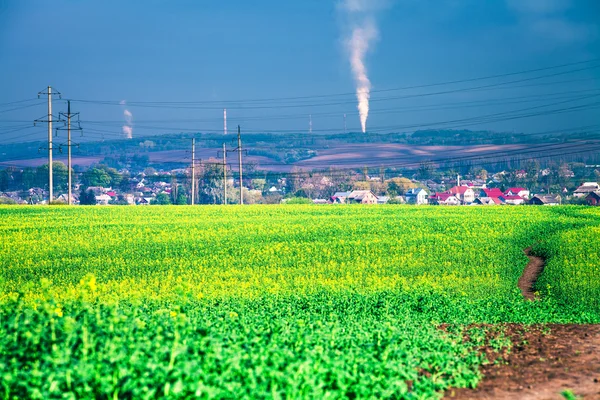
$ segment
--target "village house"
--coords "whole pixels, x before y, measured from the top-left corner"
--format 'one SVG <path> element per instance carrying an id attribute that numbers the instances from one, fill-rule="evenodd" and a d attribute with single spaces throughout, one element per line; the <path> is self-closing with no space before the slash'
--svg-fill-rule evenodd
<path id="1" fill-rule="evenodd" d="M 347 199 L 349 203 L 370 204 L 377 204 L 377 197 L 372 191 L 368 190 L 356 190 L 351 192 Z"/>
<path id="2" fill-rule="evenodd" d="M 330 199 L 331 203 L 336 204 L 345 204 L 351 192 L 336 192 Z"/>
<path id="3" fill-rule="evenodd" d="M 141 197 L 137 199 L 136 202 L 137 205 L 150 205 L 153 198 L 151 197 Z"/>
<path id="4" fill-rule="evenodd" d="M 445 192 L 446 193 L 436 193 L 433 195 L 429 197 L 429 199 L 432 204 L 443 205 L 460 205 L 460 200 L 455 196 L 449 193 Z"/>
<path id="5" fill-rule="evenodd" d="M 108 205 L 109 203 L 112 199 L 112 197 L 107 194 L 102 194 L 97 196 L 96 197 L 96 204 L 99 205 Z"/>
<path id="6" fill-rule="evenodd" d="M 529 199 L 530 195 L 530 191 L 524 188 L 520 187 L 516 187 L 514 188 L 510 188 L 504 192 L 504 195 L 511 196 L 519 196 L 525 199 Z"/>
<path id="7" fill-rule="evenodd" d="M 406 202 L 409 204 L 413 204 L 420 205 L 428 204 L 428 198 L 427 200 L 428 193 L 424 189 L 420 188 L 412 188 L 405 193 Z"/>
<path id="8" fill-rule="evenodd" d="M 589 194 L 586 198 L 586 203 L 591 206 L 600 206 L 600 191 L 596 192 L 593 192 Z"/>
<path id="9" fill-rule="evenodd" d="M 458 198 L 462 203 L 467 204 L 472 203 L 475 199 L 475 195 L 474 190 L 467 186 L 456 186 L 452 188 L 447 192 Z"/>
<path id="10" fill-rule="evenodd" d="M 600 190 L 600 186 L 598 183 L 594 182 L 585 182 L 585 183 L 576 189 L 573 194 L 574 197 L 579 198 L 585 197 L 589 195 L 589 194 Z"/>
<path id="11" fill-rule="evenodd" d="M 525 199 L 517 195 L 503 195 L 498 198 L 503 202 L 503 203 L 511 205 L 521 205 L 525 203 Z"/>
<path id="12" fill-rule="evenodd" d="M 65 193 L 60 195 L 56 198 L 56 200 L 61 202 L 68 203 L 68 195 L 69 194 Z M 72 193 L 71 196 L 72 204 L 79 204 L 79 195 L 76 193 Z"/>
<path id="13" fill-rule="evenodd" d="M 389 196 L 379 196 L 377 199 L 377 204 L 387 204 L 389 200 Z"/>
<path id="14" fill-rule="evenodd" d="M 560 205 L 561 201 L 561 197 L 559 195 L 555 195 L 549 194 L 551 195 L 534 195 L 530 201 L 529 200 L 529 204 L 534 205 L 545 205 L 547 206 Z"/>
<path id="15" fill-rule="evenodd" d="M 480 198 L 476 198 L 472 204 L 479 205 L 501 205 L 502 201 L 498 198 L 492 197 L 478 197 Z"/>
<path id="16" fill-rule="evenodd" d="M 505 194 L 499 189 L 497 188 L 485 188 L 480 190 L 479 197 L 486 197 L 499 198 Z"/>

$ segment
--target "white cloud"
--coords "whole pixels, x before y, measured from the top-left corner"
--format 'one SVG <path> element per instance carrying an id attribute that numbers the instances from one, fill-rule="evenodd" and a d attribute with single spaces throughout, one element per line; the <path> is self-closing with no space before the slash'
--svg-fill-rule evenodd
<path id="1" fill-rule="evenodd" d="M 390 7 L 392 0 L 340 0 L 337 6 L 347 12 L 359 12 L 357 13 L 371 12 L 383 10 Z"/>
<path id="2" fill-rule="evenodd" d="M 544 14 L 550 14 L 564 11 L 572 7 L 571 0 L 507 0 L 509 7 L 521 13 Z"/>
<path id="3" fill-rule="evenodd" d="M 588 41 L 594 38 L 597 32 L 597 27 L 593 25 L 573 21 L 566 16 L 565 12 L 574 6 L 574 0 L 506 0 L 508 7 L 513 10 L 518 14 L 521 25 L 531 33 L 538 37 L 551 40 L 558 43 L 569 44 Z"/>
<path id="4" fill-rule="evenodd" d="M 559 42 L 567 44 L 577 42 L 585 41 L 595 36 L 596 31 L 593 27 L 585 24 L 580 24 L 569 21 L 565 19 L 557 18 L 545 18 L 533 22 L 531 25 L 531 30 L 535 33 L 541 36 L 553 39 Z"/>

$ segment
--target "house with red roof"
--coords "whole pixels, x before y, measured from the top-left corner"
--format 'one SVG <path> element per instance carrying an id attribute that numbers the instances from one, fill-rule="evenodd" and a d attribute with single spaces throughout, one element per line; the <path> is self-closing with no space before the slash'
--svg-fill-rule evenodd
<path id="1" fill-rule="evenodd" d="M 459 199 L 462 203 L 467 204 L 472 203 L 475 199 L 475 193 L 471 187 L 465 186 L 455 186 L 446 192 L 453 195 Z"/>
<path id="2" fill-rule="evenodd" d="M 460 205 L 460 200 L 455 196 L 449 193 L 445 192 L 446 193 L 436 193 L 428 198 L 431 204 L 444 205 Z"/>
<path id="3" fill-rule="evenodd" d="M 478 205 L 499 205 L 503 204 L 501 200 L 499 198 L 491 197 L 478 197 L 473 203 L 473 204 Z"/>
<path id="4" fill-rule="evenodd" d="M 496 188 L 487 188 L 485 189 L 481 189 L 479 196 L 480 197 L 485 197 L 498 198 L 504 195 L 504 194 L 500 189 Z"/>
<path id="5" fill-rule="evenodd" d="M 515 188 L 510 188 L 504 192 L 505 195 L 512 196 L 519 196 L 525 199 L 529 199 L 530 195 L 530 191 L 524 188 L 520 187 L 513 187 Z"/>
<path id="6" fill-rule="evenodd" d="M 513 205 L 520 205 L 525 203 L 525 199 L 520 196 L 514 195 L 503 195 L 498 198 L 503 202 L 503 203 Z"/>
<path id="7" fill-rule="evenodd" d="M 588 205 L 593 206 L 600 206 L 600 191 L 596 191 L 598 192 L 592 192 L 586 197 L 586 201 Z"/>

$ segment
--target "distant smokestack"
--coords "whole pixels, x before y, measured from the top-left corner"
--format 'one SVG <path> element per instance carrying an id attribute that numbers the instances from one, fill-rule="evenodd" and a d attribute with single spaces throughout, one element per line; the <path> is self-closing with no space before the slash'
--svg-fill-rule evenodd
<path id="1" fill-rule="evenodd" d="M 227 110 L 225 109 L 223 110 L 224 128 L 224 135 L 226 135 L 228 134 L 227 125 Z"/>
<path id="2" fill-rule="evenodd" d="M 343 120 L 344 124 L 344 132 L 346 135 L 347 131 L 347 127 L 346 116 L 345 112 L 343 116 L 344 122 Z"/>
<path id="3" fill-rule="evenodd" d="M 312 134 L 312 116 L 313 115 L 309 114 L 309 134 Z"/>

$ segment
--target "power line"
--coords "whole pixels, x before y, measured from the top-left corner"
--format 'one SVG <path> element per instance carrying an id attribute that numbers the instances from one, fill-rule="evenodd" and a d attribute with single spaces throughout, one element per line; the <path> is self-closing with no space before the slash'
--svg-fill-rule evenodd
<path id="1" fill-rule="evenodd" d="M 467 83 L 472 82 L 525 74 L 581 65 L 588 64 L 600 61 L 600 58 L 546 67 L 507 73 L 486 76 L 475 78 L 471 78 L 420 85 L 408 86 L 377 90 L 371 90 L 371 93 L 377 93 L 424 88 L 462 83 Z M 287 97 L 278 97 L 258 99 L 225 100 L 221 101 L 196 101 L 164 102 L 136 101 L 128 101 L 128 104 L 209 104 L 263 102 L 273 101 L 294 100 L 348 96 L 354 96 L 356 92 L 347 92 L 343 93 Z M 119 103 L 121 101 L 73 99 L 77 101 L 84 102 Z M 594 67 L 571 71 L 574 72 L 600 67 L 598 66 L 592 66 Z M 540 79 L 545 76 L 534 78 L 535 79 Z M 556 74 L 552 74 L 547 76 L 556 76 Z"/>

